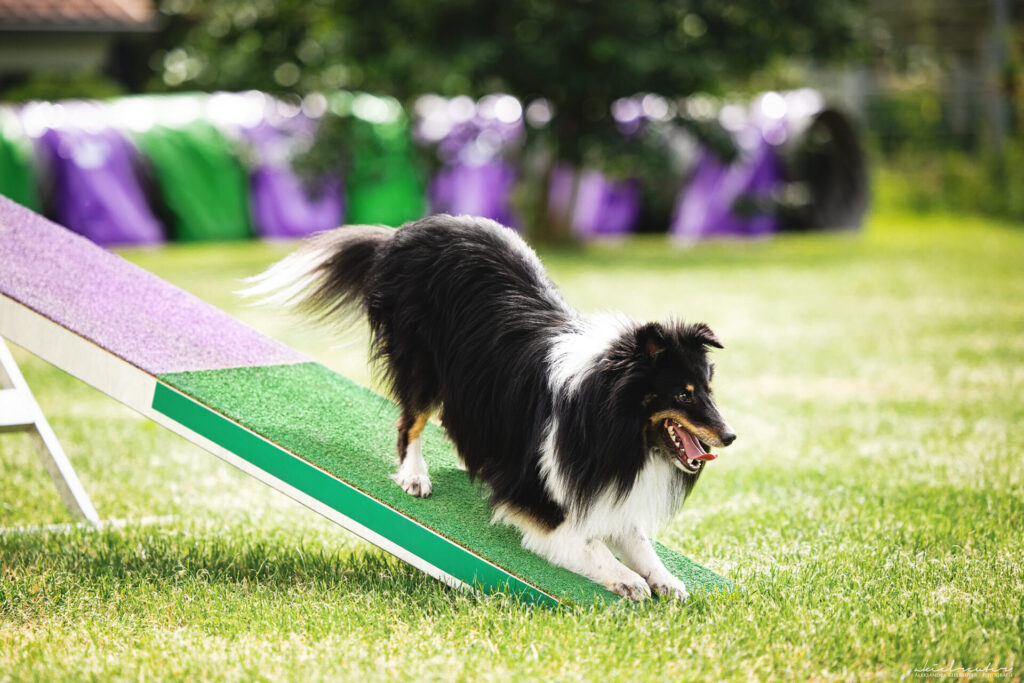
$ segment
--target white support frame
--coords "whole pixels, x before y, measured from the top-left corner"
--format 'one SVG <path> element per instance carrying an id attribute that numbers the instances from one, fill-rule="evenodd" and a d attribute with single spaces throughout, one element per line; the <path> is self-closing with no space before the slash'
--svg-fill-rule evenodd
<path id="1" fill-rule="evenodd" d="M 27 432 L 34 443 L 36 452 L 48 471 L 63 501 L 73 515 L 95 526 L 101 524 L 98 514 L 61 445 L 23 376 L 4 340 L 0 337 L 0 432 Z"/>

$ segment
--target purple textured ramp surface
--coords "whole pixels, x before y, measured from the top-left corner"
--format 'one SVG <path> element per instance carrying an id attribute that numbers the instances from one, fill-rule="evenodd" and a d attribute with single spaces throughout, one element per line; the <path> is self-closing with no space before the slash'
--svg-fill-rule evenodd
<path id="1" fill-rule="evenodd" d="M 0 292 L 30 308 L 151 374 L 306 362 L 309 358 L 263 335 L 212 306 L 77 235 L 0 196 Z"/>

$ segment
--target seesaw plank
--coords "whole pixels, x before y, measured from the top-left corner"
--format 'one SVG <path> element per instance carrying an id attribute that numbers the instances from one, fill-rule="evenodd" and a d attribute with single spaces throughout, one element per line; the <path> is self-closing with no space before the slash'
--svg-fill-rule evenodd
<path id="1" fill-rule="evenodd" d="M 412 499 L 392 483 L 395 408 L 390 402 L 262 335 L 215 308 L 28 211 L 0 198 L 0 334 L 106 393 L 389 552 L 450 585 L 511 591 L 541 603 L 616 599 L 600 586 L 548 563 L 520 547 L 518 533 L 509 527 L 491 525 L 483 494 L 455 465 L 455 456 L 437 428 L 428 429 L 426 445 L 436 489 L 430 500 Z M 694 590 L 729 587 L 728 581 L 672 550 L 658 546 L 667 565 Z"/>
<path id="2" fill-rule="evenodd" d="M 240 454 L 227 449 L 152 407 L 158 386 L 174 392 L 153 377 L 82 337 L 4 295 L 0 295 L 0 335 L 139 412 L 144 416 L 178 434 L 273 488 L 283 493 L 368 541 L 436 578 L 456 587 L 465 587 L 461 581 L 424 561 L 374 531 L 363 526 L 298 488 L 253 464 Z"/>

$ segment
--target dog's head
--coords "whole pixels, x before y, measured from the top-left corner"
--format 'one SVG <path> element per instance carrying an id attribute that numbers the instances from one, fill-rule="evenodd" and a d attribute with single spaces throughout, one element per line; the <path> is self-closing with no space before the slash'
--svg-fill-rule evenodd
<path id="1" fill-rule="evenodd" d="M 691 474 L 699 474 L 705 462 L 717 457 L 709 452 L 710 447 L 723 447 L 731 444 L 737 437 L 716 406 L 711 387 L 715 364 L 708 359 L 708 347 L 724 348 L 714 333 L 705 323 L 688 324 L 674 323 L 668 324 L 650 323 L 636 328 L 624 341 L 614 361 L 620 374 L 619 398 L 632 404 L 628 409 L 641 412 L 643 419 L 643 437 L 647 451 L 656 451 L 669 458 L 682 471 Z"/>

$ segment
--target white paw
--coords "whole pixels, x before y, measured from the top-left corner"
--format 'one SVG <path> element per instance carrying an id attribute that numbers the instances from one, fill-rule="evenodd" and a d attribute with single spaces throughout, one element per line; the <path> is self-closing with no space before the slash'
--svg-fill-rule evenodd
<path id="1" fill-rule="evenodd" d="M 635 578 L 625 578 L 607 585 L 610 590 L 620 596 L 636 602 L 642 601 L 648 599 L 651 594 L 650 587 L 638 576 Z"/>
<path id="2" fill-rule="evenodd" d="M 430 496 L 432 491 L 432 487 L 429 475 L 425 474 L 398 472 L 393 478 L 405 492 L 415 497 L 425 498 Z"/>
<path id="3" fill-rule="evenodd" d="M 647 582 L 654 594 L 666 598 L 673 598 L 680 601 L 685 601 L 689 598 L 689 594 L 683 582 L 670 574 L 666 573 L 668 572 L 650 576 Z"/>

